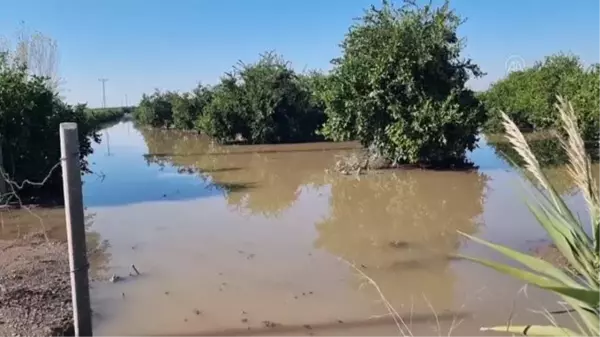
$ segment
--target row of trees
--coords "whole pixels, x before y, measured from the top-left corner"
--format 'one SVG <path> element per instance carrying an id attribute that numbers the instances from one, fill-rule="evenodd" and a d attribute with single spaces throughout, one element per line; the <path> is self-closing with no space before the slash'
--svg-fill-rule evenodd
<path id="1" fill-rule="evenodd" d="M 385 1 L 381 10 L 374 7 L 367 11 L 361 22 L 352 27 L 342 43 L 342 56 L 334 61 L 334 69 L 328 74 L 313 72 L 298 74 L 280 57 L 271 53 L 262 56 L 256 64 L 241 64 L 222 78 L 220 83 L 212 88 L 202 87 L 191 94 L 159 93 L 144 97 L 134 116 L 142 124 L 191 128 L 225 142 L 242 139 L 251 143 L 271 143 L 309 141 L 325 138 L 338 141 L 356 140 L 394 163 L 424 163 L 438 166 L 465 162 L 465 149 L 473 149 L 477 140 L 476 135 L 485 120 L 485 111 L 473 92 L 464 86 L 469 77 L 482 75 L 478 68 L 469 60 L 461 60 L 460 55 L 463 45 L 455 33 L 461 19 L 446 5 L 436 9 L 431 6 L 419 7 L 409 2 L 398 9 Z"/>
<path id="2" fill-rule="evenodd" d="M 126 111 L 117 109 L 109 109 L 99 110 L 87 109 L 85 105 L 67 105 L 60 94 L 60 86 L 62 82 L 58 74 L 58 54 L 56 41 L 40 33 L 31 33 L 22 28 L 13 46 L 6 39 L 0 43 L 0 139 L 2 171 L 3 179 L 9 182 L 6 193 L 0 197 L 3 202 L 14 201 L 18 198 L 26 202 L 34 198 L 47 197 L 53 199 L 62 193 L 59 162 L 60 158 L 59 133 L 59 124 L 63 122 L 77 122 L 79 131 L 81 168 L 85 172 L 89 171 L 86 158 L 92 152 L 91 143 L 101 141 L 97 132 L 106 123 L 120 119 Z M 41 185 L 23 183 L 27 180 L 33 182 L 45 182 Z"/>
<path id="3" fill-rule="evenodd" d="M 2 148 L 3 170 L 5 177 L 19 184 L 27 179 L 35 182 L 46 181 L 42 187 L 25 184 L 24 190 L 17 190 L 19 197 L 44 195 L 51 196 L 61 191 L 60 169 L 51 170 L 60 161 L 59 132 L 59 124 L 66 121 L 78 123 L 80 147 L 81 168 L 86 172 L 88 168 L 85 158 L 92 152 L 91 141 L 100 141 L 96 131 L 98 126 L 89 117 L 84 105 L 71 106 L 62 101 L 47 78 L 29 74 L 26 65 L 14 66 L 7 62 L 6 54 L 0 54 L 0 144 Z M 12 192 L 15 185 L 9 186 L 8 192 Z"/>
<path id="4" fill-rule="evenodd" d="M 200 85 L 190 93 L 161 92 L 157 91 L 151 95 L 144 95 L 133 115 L 139 123 L 157 127 L 170 127 L 186 130 L 195 130 L 206 134 L 222 142 L 241 140 L 251 143 L 270 143 L 297 142 L 314 140 L 320 136 L 317 132 L 325 120 L 322 102 L 315 97 L 316 87 L 325 76 L 318 73 L 297 74 L 280 56 L 270 52 L 261 56 L 258 62 L 251 64 L 240 63 L 231 72 L 226 74 L 218 85 L 211 87 Z"/>
<path id="5" fill-rule="evenodd" d="M 328 73 L 313 72 L 298 74 L 278 55 L 267 53 L 254 64 L 240 64 L 222 77 L 220 83 L 213 87 L 200 86 L 191 93 L 156 92 L 143 98 L 133 117 L 140 123 L 153 126 L 195 130 L 223 142 L 242 140 L 251 143 L 275 143 L 308 141 L 327 139 L 336 141 L 357 140 L 372 152 L 386 159 L 389 164 L 416 164 L 440 167 L 466 164 L 466 150 L 474 150 L 480 130 L 499 131 L 499 110 L 506 111 L 522 125 L 538 129 L 554 128 L 558 119 L 553 108 L 556 94 L 561 94 L 572 100 L 580 114 L 579 122 L 588 140 L 597 141 L 599 122 L 597 97 L 600 92 L 599 66 L 585 69 L 574 55 L 555 55 L 527 70 L 514 73 L 494 84 L 487 92 L 477 95 L 465 85 L 470 78 L 482 76 L 482 72 L 472 60 L 460 57 L 465 44 L 456 33 L 462 20 L 446 3 L 439 7 L 428 5 L 420 7 L 411 1 L 405 0 L 404 5 L 397 7 L 387 1 L 379 8 L 371 7 L 357 23 L 350 28 L 341 45 L 342 56 L 332 61 L 333 69 Z"/>
<path id="6" fill-rule="evenodd" d="M 485 92 L 480 97 L 485 103 L 490 113 L 490 117 L 486 125 L 486 129 L 491 132 L 498 132 L 502 129 L 499 111 L 505 111 L 516 124 L 525 129 L 541 130 L 558 128 L 560 124 L 560 118 L 554 106 L 557 102 L 557 95 L 567 97 L 574 107 L 577 114 L 580 129 L 585 140 L 589 142 L 598 142 L 600 123 L 599 113 L 600 109 L 600 65 L 594 64 L 586 68 L 577 56 L 568 54 L 558 54 L 547 57 L 529 68 L 522 71 L 512 73 L 494 84 Z"/>

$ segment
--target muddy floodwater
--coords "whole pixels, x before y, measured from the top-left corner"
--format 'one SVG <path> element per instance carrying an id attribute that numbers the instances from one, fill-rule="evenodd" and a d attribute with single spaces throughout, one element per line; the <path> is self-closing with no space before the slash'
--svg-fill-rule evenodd
<path id="1" fill-rule="evenodd" d="M 321 143 L 263 146 L 220 146 L 194 134 L 171 131 L 137 129 L 129 122 L 122 122 L 103 131 L 103 140 L 89 160 L 95 173 L 85 176 L 84 190 L 93 281 L 91 289 L 95 335 L 399 335 L 399 330 L 382 303 L 380 294 L 354 267 L 375 281 L 384 297 L 401 315 L 414 335 L 480 335 L 479 326 L 544 322 L 544 318 L 528 309 L 562 310 L 556 299 L 530 287 L 520 291 L 524 284 L 455 257 L 458 253 L 502 260 L 498 255 L 459 236 L 459 231 L 527 251 L 545 238 L 523 202 L 523 186 L 513 168 L 484 139 L 470 157 L 480 168 L 472 172 L 450 172 L 401 170 L 346 176 L 330 172 L 339 156 L 358 150 L 356 143 Z M 548 170 L 569 205 L 585 218 L 585 203 L 566 177 L 566 171 L 560 166 Z M 17 212 L 4 221 L 0 233 L 3 238 L 17 236 L 41 224 L 38 217 Z M 65 238 L 61 210 L 36 210 L 51 237 Z M 114 275 L 121 277 L 117 283 L 108 281 Z M 134 264 L 140 275 L 130 267 Z"/>

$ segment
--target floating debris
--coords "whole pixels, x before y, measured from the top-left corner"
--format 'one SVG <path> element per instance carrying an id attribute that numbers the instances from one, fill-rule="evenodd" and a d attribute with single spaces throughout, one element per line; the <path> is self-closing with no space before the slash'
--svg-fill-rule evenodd
<path id="1" fill-rule="evenodd" d="M 141 275 L 140 273 L 134 264 L 132 264 L 131 267 L 138 276 Z"/>
<path id="2" fill-rule="evenodd" d="M 114 274 L 110 277 L 109 281 L 112 283 L 115 283 L 122 280 L 122 277 L 119 276 L 115 274 Z"/>
<path id="3" fill-rule="evenodd" d="M 169 291 L 165 291 L 164 294 L 168 296 L 170 293 Z"/>
<path id="4" fill-rule="evenodd" d="M 341 324 L 345 323 L 344 322 L 344 321 L 340 319 L 339 318 L 337 322 Z"/>
<path id="5" fill-rule="evenodd" d="M 266 320 L 262 322 L 265 327 L 269 328 L 273 328 L 277 326 L 278 324 L 274 322 Z"/>
<path id="6" fill-rule="evenodd" d="M 248 322 L 248 319 L 247 318 L 243 318 L 242 320 L 241 318 L 241 322 L 246 323 Z"/>
<path id="7" fill-rule="evenodd" d="M 197 309 L 193 309 L 195 310 L 193 312 L 197 315 L 201 315 L 202 313 L 203 312 Z"/>
<path id="8" fill-rule="evenodd" d="M 311 330 L 312 328 L 312 326 L 308 324 L 303 325 L 304 328 Z"/>

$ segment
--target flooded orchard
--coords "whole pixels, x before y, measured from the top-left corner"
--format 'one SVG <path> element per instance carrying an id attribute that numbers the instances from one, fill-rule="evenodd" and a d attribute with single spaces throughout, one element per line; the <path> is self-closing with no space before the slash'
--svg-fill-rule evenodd
<path id="1" fill-rule="evenodd" d="M 103 131 L 104 139 L 89 160 L 94 173 L 84 176 L 84 202 L 87 208 L 92 284 L 91 293 L 96 335 L 219 335 L 286 334 L 297 335 L 399 335 L 398 327 L 384 306 L 379 293 L 356 269 L 374 281 L 387 301 L 396 308 L 413 334 L 480 334 L 479 326 L 503 324 L 510 319 L 517 323 L 545 320 L 527 309 L 561 310 L 553 297 L 531 288 L 519 292 L 524 284 L 454 256 L 461 254 L 501 259 L 487 249 L 465 240 L 458 231 L 527 251 L 545 238 L 523 201 L 522 185 L 514 169 L 483 140 L 470 157 L 480 168 L 471 172 L 391 170 L 357 176 L 329 172 L 340 156 L 359 149 L 356 143 L 316 143 L 262 146 L 220 146 L 192 133 L 135 128 L 131 122 L 122 122 Z M 3 238 L 13 238 L 43 223 L 50 237 L 64 239 L 63 209 L 42 209 L 32 214 L 14 212 L 4 217 L 0 234 Z M 568 203 L 584 218 L 585 206 L 561 167 L 554 167 L 550 173 Z"/>

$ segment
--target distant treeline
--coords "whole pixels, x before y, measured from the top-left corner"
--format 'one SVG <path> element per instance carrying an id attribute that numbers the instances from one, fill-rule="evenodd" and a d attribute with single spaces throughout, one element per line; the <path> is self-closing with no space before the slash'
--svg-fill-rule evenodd
<path id="1" fill-rule="evenodd" d="M 557 129 L 561 123 L 557 109 L 553 107 L 557 101 L 556 94 L 567 98 L 572 104 L 578 116 L 579 127 L 585 140 L 591 143 L 597 143 L 599 139 L 600 121 L 600 65 L 596 63 L 586 68 L 578 57 L 574 55 L 558 53 L 547 57 L 542 62 L 537 62 L 531 67 L 519 72 L 512 72 L 506 77 L 491 85 L 490 89 L 480 95 L 489 112 L 489 118 L 486 124 L 486 129 L 491 132 L 501 131 L 499 111 L 505 111 L 522 129 L 537 130 Z"/>
<path id="2" fill-rule="evenodd" d="M 318 84 L 326 77 L 318 73 L 297 74 L 283 59 L 272 53 L 267 53 L 255 64 L 239 64 L 231 73 L 227 73 L 219 84 L 213 87 L 200 85 L 190 93 L 163 92 L 157 91 L 150 95 L 144 95 L 133 115 L 138 122 L 155 127 L 169 127 L 202 132 L 222 142 L 229 142 L 240 140 L 251 143 L 277 143 L 311 141 L 322 137 L 318 131 L 326 119 L 322 101 L 316 97 Z"/>
<path id="3" fill-rule="evenodd" d="M 328 72 L 312 71 L 299 74 L 280 56 L 272 52 L 264 53 L 256 63 L 240 63 L 222 77 L 216 86 L 200 85 L 190 93 L 156 91 L 143 97 L 133 119 L 144 125 L 190 130 L 206 134 L 221 142 L 275 143 L 323 140 L 358 140 L 367 148 L 393 163 L 423 164 L 437 166 L 451 166 L 465 162 L 465 151 L 474 149 L 479 131 L 501 132 L 500 111 L 504 111 L 525 129 L 542 130 L 555 128 L 558 121 L 554 104 L 558 93 L 571 101 L 579 115 L 580 128 L 588 141 L 598 141 L 599 120 L 600 70 L 598 64 L 585 68 L 575 55 L 557 53 L 523 71 L 514 72 L 493 84 L 486 92 L 476 94 L 465 86 L 469 78 L 483 76 L 482 72 L 473 60 L 460 58 L 464 45 L 456 30 L 462 21 L 447 4 L 439 7 L 428 5 L 420 7 L 411 2 L 398 8 L 386 1 L 380 8 L 370 7 L 360 22 L 352 26 L 342 42 L 342 56 L 332 61 L 333 69 Z"/>
<path id="4" fill-rule="evenodd" d="M 126 114 L 130 114 L 134 111 L 134 107 L 108 107 L 106 108 L 86 108 L 85 110 L 88 120 L 94 125 L 100 127 L 113 122 L 118 121 L 123 118 Z"/>
<path id="5" fill-rule="evenodd" d="M 79 134 L 81 169 L 88 173 L 89 167 L 85 157 L 92 153 L 91 141 L 101 142 L 97 131 L 105 125 L 122 117 L 127 109 L 89 109 L 84 105 L 69 105 L 62 100 L 49 78 L 31 74 L 25 65 L 11 62 L 7 53 L 0 53 L 0 145 L 2 149 L 2 170 L 5 178 L 9 181 L 16 182 L 7 184 L 7 193 L 1 196 L 2 202 L 33 201 L 40 198 L 60 196 L 62 192 L 59 161 L 60 157 L 59 124 L 63 122 L 77 122 Z M 22 183 L 26 180 L 37 183 L 44 182 L 43 186 Z"/>

